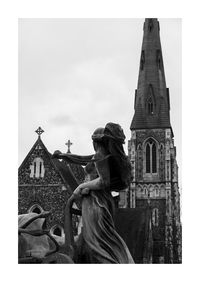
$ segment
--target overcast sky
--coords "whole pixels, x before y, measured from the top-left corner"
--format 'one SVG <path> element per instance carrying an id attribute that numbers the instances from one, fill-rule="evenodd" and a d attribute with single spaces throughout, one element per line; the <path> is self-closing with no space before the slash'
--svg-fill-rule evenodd
<path id="1" fill-rule="evenodd" d="M 119 123 L 124 130 L 126 137 L 125 149 L 127 153 L 127 142 L 130 138 L 130 125 L 134 112 L 134 93 L 137 86 L 143 31 L 143 25 L 144 19 L 19 19 L 19 166 L 37 139 L 35 131 L 40 125 L 45 131 L 42 135 L 42 139 L 48 150 L 52 153 L 57 149 L 63 152 L 67 151 L 66 143 L 69 138 L 73 144 L 71 148 L 71 153 L 86 154 L 93 153 L 91 138 L 93 132 L 98 126 L 103 126 L 110 121 Z M 174 133 L 180 177 L 181 175 L 181 65 L 181 19 L 159 19 L 161 41 L 167 87 L 169 87 L 171 107 L 171 123 Z"/>

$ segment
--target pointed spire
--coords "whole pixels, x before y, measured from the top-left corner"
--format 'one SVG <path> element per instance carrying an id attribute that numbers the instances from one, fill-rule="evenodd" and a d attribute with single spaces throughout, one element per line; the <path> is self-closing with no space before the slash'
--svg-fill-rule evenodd
<path id="1" fill-rule="evenodd" d="M 139 72 L 138 83 L 135 98 L 135 113 L 131 125 L 131 129 L 154 128 L 170 128 L 169 103 L 169 93 L 166 87 L 164 68 L 161 45 L 160 40 L 160 29 L 158 20 L 155 18 L 149 18 L 145 19 L 143 31 L 144 32 L 143 37 Z"/>

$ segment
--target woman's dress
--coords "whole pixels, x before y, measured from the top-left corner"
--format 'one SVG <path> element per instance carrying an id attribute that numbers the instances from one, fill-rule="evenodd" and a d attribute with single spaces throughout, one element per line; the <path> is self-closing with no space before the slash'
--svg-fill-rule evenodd
<path id="1" fill-rule="evenodd" d="M 123 184 L 119 178 L 117 171 L 115 168 L 115 163 L 111 157 L 109 157 L 110 179 L 110 187 L 103 189 L 90 191 L 89 195 L 83 196 L 82 203 L 82 209 L 83 233 L 84 249 L 87 253 L 86 258 L 86 263 L 118 263 L 123 264 L 130 263 L 134 263 L 130 253 L 125 243 L 116 231 L 113 220 L 114 210 L 114 201 L 110 191 L 117 190 L 121 190 L 119 186 Z M 114 189 L 113 185 L 114 186 L 118 186 L 118 188 Z"/>

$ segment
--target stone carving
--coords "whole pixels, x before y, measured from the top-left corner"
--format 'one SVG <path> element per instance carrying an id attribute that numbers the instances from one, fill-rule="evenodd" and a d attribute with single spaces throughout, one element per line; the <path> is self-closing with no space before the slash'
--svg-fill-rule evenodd
<path id="1" fill-rule="evenodd" d="M 81 201 L 81 206 L 83 226 L 83 230 L 82 237 L 84 241 L 85 257 L 87 263 L 133 263 L 133 260 L 125 243 L 116 231 L 113 223 L 114 207 L 113 199 L 111 195 L 111 191 L 119 191 L 125 189 L 130 181 L 130 170 L 131 168 L 127 157 L 126 156 L 122 145 L 124 142 L 125 137 L 122 129 L 118 124 L 109 123 L 103 128 L 99 128 L 93 133 L 92 137 L 95 151 L 95 155 L 85 156 L 87 157 L 70 154 L 63 154 L 57 151 L 53 155 L 54 158 L 63 159 L 76 163 L 86 165 L 85 171 L 91 176 L 89 180 L 79 185 L 75 190 L 66 207 L 65 215 L 68 216 L 68 224 L 70 229 L 71 224 L 71 220 L 69 217 L 69 210 L 71 209 L 73 201 Z M 71 249 L 73 250 L 73 236 L 66 234 Z"/>
<path id="2" fill-rule="evenodd" d="M 155 139 L 159 142 L 164 142 L 165 140 L 165 131 L 162 129 L 153 129 L 155 130 L 142 131 L 138 131 L 136 132 L 137 136 L 137 144 L 139 143 L 143 143 L 145 140 L 146 139 L 150 138 L 148 137 L 153 137 Z"/>

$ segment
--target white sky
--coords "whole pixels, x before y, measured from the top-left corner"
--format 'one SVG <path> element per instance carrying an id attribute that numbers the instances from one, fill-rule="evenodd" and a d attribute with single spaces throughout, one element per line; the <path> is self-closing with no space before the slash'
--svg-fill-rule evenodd
<path id="1" fill-rule="evenodd" d="M 69 138 L 72 142 L 71 152 L 81 154 L 88 154 L 93 153 L 91 138 L 92 133 L 98 126 L 103 126 L 110 121 L 118 123 L 123 127 L 126 137 L 126 141 L 130 140 L 130 125 L 134 112 L 134 93 L 137 85 L 141 47 L 142 43 L 144 19 L 19 19 L 19 166 L 38 137 L 34 131 L 40 126 L 45 130 L 42 139 L 48 150 L 53 153 L 57 149 L 67 152 L 66 142 Z M 181 182 L 181 81 L 181 19 L 159 19 L 161 40 L 167 86 L 170 91 L 171 113 L 171 124 L 174 132 L 177 149 L 177 159 L 179 167 L 179 182 Z M 127 141 L 124 149 L 127 151 Z"/>

